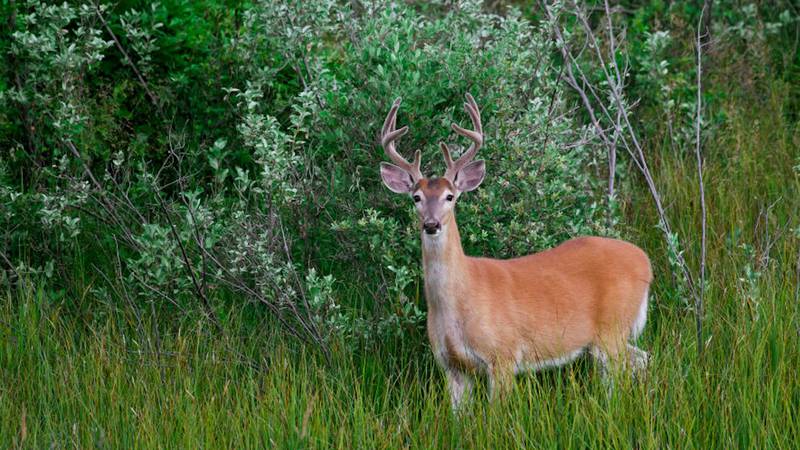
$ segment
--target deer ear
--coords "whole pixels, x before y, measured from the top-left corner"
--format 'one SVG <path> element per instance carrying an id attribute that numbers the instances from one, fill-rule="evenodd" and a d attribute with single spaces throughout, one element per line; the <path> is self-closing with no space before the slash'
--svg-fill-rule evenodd
<path id="1" fill-rule="evenodd" d="M 413 181 L 409 173 L 403 169 L 390 163 L 382 162 L 380 164 L 380 171 L 381 177 L 385 185 L 392 191 L 396 193 L 409 193 L 413 186 Z"/>
<path id="2" fill-rule="evenodd" d="M 458 171 L 454 184 L 457 189 L 462 192 L 468 192 L 477 188 L 483 181 L 485 174 L 485 162 L 481 160 L 471 162 Z"/>

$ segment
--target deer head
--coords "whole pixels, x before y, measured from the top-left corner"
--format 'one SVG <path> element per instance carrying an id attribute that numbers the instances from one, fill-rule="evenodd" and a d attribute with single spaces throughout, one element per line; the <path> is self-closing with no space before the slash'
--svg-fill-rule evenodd
<path id="1" fill-rule="evenodd" d="M 458 134 L 468 138 L 472 141 L 470 148 L 456 161 L 452 160 L 449 147 L 444 143 L 440 143 L 447 168 L 443 177 L 425 178 L 420 171 L 421 153 L 418 149 L 415 153 L 414 163 L 410 163 L 397 152 L 394 141 L 408 132 L 408 125 L 395 130 L 397 113 L 401 102 L 400 97 L 395 101 L 384 122 L 381 134 L 381 143 L 387 155 L 395 164 L 381 162 L 380 171 L 383 182 L 392 192 L 410 195 L 415 203 L 422 228 L 427 235 L 437 235 L 444 230 L 452 218 L 455 204 L 461 193 L 475 190 L 481 183 L 485 175 L 485 164 L 483 160 L 472 161 L 483 143 L 483 136 L 479 109 L 474 99 L 470 94 L 466 94 L 465 110 L 471 118 L 474 130 L 467 130 L 454 123 L 451 128 Z"/>

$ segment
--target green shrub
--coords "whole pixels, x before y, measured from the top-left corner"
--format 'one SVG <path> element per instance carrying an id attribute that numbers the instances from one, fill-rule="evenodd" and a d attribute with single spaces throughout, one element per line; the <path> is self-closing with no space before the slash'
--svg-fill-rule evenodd
<path id="1" fill-rule="evenodd" d="M 405 98 L 399 121 L 412 129 L 399 146 L 403 153 L 422 148 L 426 174 L 441 174 L 443 167 L 438 141 L 459 144 L 448 125 L 467 120 L 460 106 L 465 92 L 475 94 L 482 111 L 487 146 L 480 152 L 490 171 L 487 183 L 460 203 L 459 219 L 467 252 L 506 258 L 544 249 L 577 234 L 611 234 L 616 215 L 600 191 L 596 174 L 604 165 L 604 154 L 575 120 L 558 78 L 559 68 L 547 33 L 512 10 L 503 16 L 483 11 L 480 2 L 370 5 L 354 7 L 327 0 L 308 2 L 257 2 L 229 15 L 212 8 L 207 18 L 184 22 L 171 16 L 191 7 L 179 2 L 141 10 L 97 10 L 87 4 L 52 7 L 34 2 L 19 9 L 11 52 L 23 82 L 2 96 L 4 112 L 24 105 L 29 117 L 14 116 L 14 126 L 37 123 L 36 146 L 25 145 L 26 128 L 11 128 L 16 152 L 2 161 L 8 168 L 1 195 L 8 212 L 2 218 L 22 225 L 6 229 L 3 241 L 19 272 L 31 271 L 20 263 L 35 260 L 40 266 L 55 265 L 68 280 L 70 259 L 81 258 L 106 269 L 92 285 L 99 296 L 181 310 L 200 304 L 211 317 L 223 291 L 234 291 L 262 304 L 297 334 L 324 340 L 332 333 L 368 339 L 400 334 L 418 327 L 424 318 L 420 292 L 419 236 L 410 204 L 392 195 L 380 184 L 377 167 L 385 157 L 374 141 L 390 102 L 398 95 Z M 194 32 L 198 20 L 214 20 L 221 31 L 209 34 Z M 198 50 L 199 41 L 217 49 L 229 66 L 209 62 L 218 55 Z M 182 46 L 199 60 L 189 66 L 177 56 Z M 32 157 L 48 169 L 37 173 L 25 165 Z M 23 251 L 33 236 L 48 244 Z M 223 126 L 206 126 L 216 111 Z M 112 43 L 114 36 L 127 51 L 124 56 Z"/>

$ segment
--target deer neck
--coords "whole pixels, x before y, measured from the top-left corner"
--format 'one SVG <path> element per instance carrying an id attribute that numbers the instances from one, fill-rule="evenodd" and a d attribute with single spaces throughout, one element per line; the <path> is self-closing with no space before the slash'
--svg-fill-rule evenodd
<path id="1" fill-rule="evenodd" d="M 430 309 L 439 309 L 454 306 L 456 299 L 455 293 L 460 285 L 468 278 L 463 275 L 466 264 L 466 258 L 462 249 L 460 236 L 455 218 L 453 215 L 439 234 L 434 236 L 428 235 L 423 231 L 422 236 L 423 266 L 426 299 Z"/>

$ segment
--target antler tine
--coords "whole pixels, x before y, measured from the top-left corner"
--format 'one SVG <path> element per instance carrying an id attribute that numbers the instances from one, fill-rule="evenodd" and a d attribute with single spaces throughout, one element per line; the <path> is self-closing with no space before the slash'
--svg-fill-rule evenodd
<path id="1" fill-rule="evenodd" d="M 449 148 L 446 143 L 440 142 L 440 147 L 443 153 L 446 165 L 449 169 L 453 164 L 453 161 L 451 157 L 451 153 Z"/>
<path id="2" fill-rule="evenodd" d="M 397 152 L 394 141 L 408 132 L 408 126 L 395 130 L 397 113 L 402 99 L 399 96 L 394 102 L 383 124 L 381 135 L 381 143 L 388 157 L 398 166 L 408 172 L 415 183 L 417 181 L 423 177 L 420 170 L 421 158 L 421 153 L 418 149 L 415 154 L 414 163 L 410 163 Z"/>
<path id="3" fill-rule="evenodd" d="M 465 109 L 470 116 L 474 130 L 467 130 L 454 123 L 451 126 L 456 133 L 462 136 L 469 138 L 472 142 L 470 147 L 457 161 L 453 162 L 448 148 L 445 144 L 441 144 L 447 166 L 445 177 L 454 180 L 456 175 L 460 169 L 473 160 L 483 143 L 483 136 L 480 112 L 476 102 L 468 92 L 465 96 L 467 100 L 464 105 Z"/>

